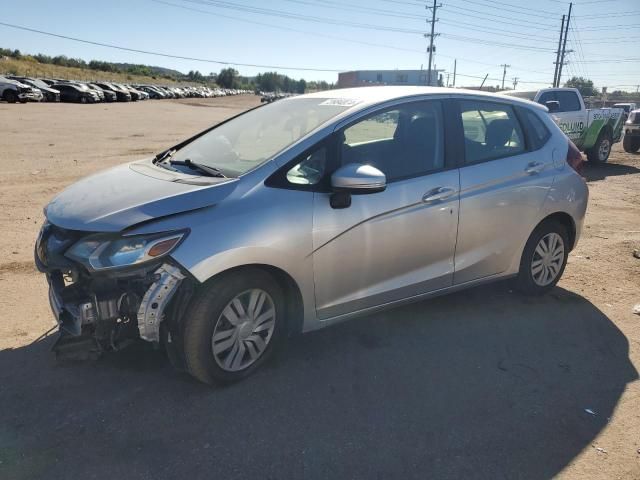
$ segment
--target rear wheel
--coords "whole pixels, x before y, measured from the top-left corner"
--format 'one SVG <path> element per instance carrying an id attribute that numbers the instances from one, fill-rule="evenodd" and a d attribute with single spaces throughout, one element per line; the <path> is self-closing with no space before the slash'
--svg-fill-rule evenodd
<path id="1" fill-rule="evenodd" d="M 87 102 L 87 97 L 83 96 L 81 96 L 80 99 L 80 103 L 86 104 Z"/>
<path id="2" fill-rule="evenodd" d="M 624 139 L 623 140 L 623 149 L 628 153 L 636 153 L 639 149 L 640 151 L 640 137 L 629 137 L 625 135 Z"/>
<path id="3" fill-rule="evenodd" d="M 265 362 L 273 352 L 283 333 L 284 327 L 284 300 L 282 292 L 271 275 L 259 269 L 247 268 L 220 276 L 205 284 L 204 288 L 194 300 L 185 316 L 186 320 L 184 328 L 184 355 L 189 373 L 204 383 L 229 383 L 243 379 Z"/>
<path id="4" fill-rule="evenodd" d="M 612 139 L 609 133 L 605 131 L 602 131 L 593 147 L 586 152 L 589 162 L 596 163 L 605 163 L 608 159 L 611 152 L 612 144 Z"/>
<path id="5" fill-rule="evenodd" d="M 12 90 L 6 90 L 3 96 L 4 100 L 8 102 L 9 103 L 15 103 L 18 101 L 18 97 L 16 93 Z"/>
<path id="6" fill-rule="evenodd" d="M 516 282 L 517 288 L 523 293 L 530 295 L 539 295 L 545 293 L 554 287 L 561 277 L 565 268 L 569 249 L 568 235 L 565 227 L 557 221 L 546 221 L 539 225 L 532 233 L 524 249 L 521 260 L 520 269 Z"/>

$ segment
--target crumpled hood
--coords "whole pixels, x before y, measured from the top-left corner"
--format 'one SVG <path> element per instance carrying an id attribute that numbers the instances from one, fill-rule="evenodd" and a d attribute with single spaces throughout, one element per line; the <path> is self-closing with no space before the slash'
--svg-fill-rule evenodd
<path id="1" fill-rule="evenodd" d="M 45 215 L 52 224 L 66 229 L 97 232 L 117 232 L 141 222 L 215 205 L 229 195 L 235 188 L 238 182 L 234 179 L 202 177 L 174 172 L 155 167 L 149 159 L 116 167 L 85 178 L 73 184 L 58 195 L 45 208 Z"/>

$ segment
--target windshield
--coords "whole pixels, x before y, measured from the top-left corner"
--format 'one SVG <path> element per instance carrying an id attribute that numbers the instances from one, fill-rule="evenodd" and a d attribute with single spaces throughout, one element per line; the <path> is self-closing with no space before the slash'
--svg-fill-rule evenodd
<path id="1" fill-rule="evenodd" d="M 537 91 L 507 91 L 505 92 L 500 92 L 500 93 L 505 95 L 523 99 L 525 99 L 533 101 L 537 93 Z"/>
<path id="2" fill-rule="evenodd" d="M 219 126 L 177 151 L 171 158 L 176 161 L 186 160 L 218 169 L 227 176 L 237 176 L 247 172 L 264 162 L 325 122 L 351 107 L 323 98 L 294 98 L 279 101 L 250 111 L 230 121 Z"/>
<path id="3" fill-rule="evenodd" d="M 48 87 L 50 86 L 38 79 L 25 79 L 24 82 L 30 85 L 34 86 L 38 88 L 50 88 Z"/>

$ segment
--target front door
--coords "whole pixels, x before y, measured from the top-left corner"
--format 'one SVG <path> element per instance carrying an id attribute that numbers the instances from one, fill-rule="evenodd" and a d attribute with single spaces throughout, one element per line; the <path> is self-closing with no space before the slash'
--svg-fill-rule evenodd
<path id="1" fill-rule="evenodd" d="M 316 306 L 320 318 L 325 319 L 384 304 L 450 286 L 453 279 L 453 261 L 457 231 L 459 174 L 445 162 L 443 116 L 442 104 L 437 100 L 403 104 L 382 110 L 359 120 L 339 132 L 341 164 L 356 163 L 373 165 L 387 175 L 387 188 L 384 192 L 352 196 L 352 205 L 344 209 L 332 209 L 327 193 L 315 193 L 313 220 L 313 254 Z"/>

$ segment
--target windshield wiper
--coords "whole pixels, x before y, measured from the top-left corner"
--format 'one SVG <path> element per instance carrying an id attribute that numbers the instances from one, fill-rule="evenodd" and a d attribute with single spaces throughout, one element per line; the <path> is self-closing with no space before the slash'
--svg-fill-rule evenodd
<path id="1" fill-rule="evenodd" d="M 219 169 L 205 165 L 193 162 L 189 158 L 183 161 L 179 160 L 169 160 L 170 165 L 186 166 L 192 169 L 200 171 L 209 175 L 209 176 L 216 177 L 227 178 Z"/>
<path id="2" fill-rule="evenodd" d="M 155 157 L 155 162 L 158 163 L 163 161 L 172 156 L 175 152 L 175 150 L 171 149 L 162 152 Z"/>

